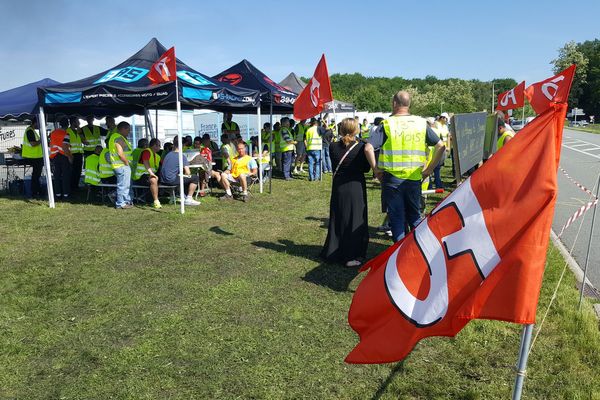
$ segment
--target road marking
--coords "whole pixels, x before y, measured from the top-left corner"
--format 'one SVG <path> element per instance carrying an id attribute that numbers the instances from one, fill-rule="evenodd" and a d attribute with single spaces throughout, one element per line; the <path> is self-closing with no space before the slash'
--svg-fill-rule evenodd
<path id="1" fill-rule="evenodd" d="M 568 142 L 563 141 L 562 146 L 566 148 L 597 159 L 600 159 L 600 155 L 596 154 L 590 153 L 590 151 L 596 151 L 600 150 L 600 146 L 594 143 L 589 142 L 567 136 L 565 138 L 569 140 Z M 582 147 L 585 146 L 585 149 L 581 149 L 578 147 Z"/>

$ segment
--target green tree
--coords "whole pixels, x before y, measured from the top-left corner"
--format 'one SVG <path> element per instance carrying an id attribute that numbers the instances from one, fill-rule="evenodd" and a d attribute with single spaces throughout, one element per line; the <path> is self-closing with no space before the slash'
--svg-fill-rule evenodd
<path id="1" fill-rule="evenodd" d="M 578 100 L 578 106 L 584 109 L 587 115 L 591 115 L 600 116 L 600 40 L 596 39 L 590 41 L 586 41 L 578 45 L 578 49 L 584 54 L 588 61 L 588 67 L 586 79 L 586 83 L 582 86 L 582 90 Z"/>
<path id="2" fill-rule="evenodd" d="M 584 53 L 580 50 L 578 44 L 571 40 L 558 50 L 558 57 L 551 62 L 554 66 L 554 72 L 558 73 L 573 64 L 577 64 L 577 68 L 571 89 L 569 100 L 569 106 L 576 107 L 580 106 L 578 101 L 584 90 L 585 85 L 588 84 L 586 80 L 589 60 Z"/>

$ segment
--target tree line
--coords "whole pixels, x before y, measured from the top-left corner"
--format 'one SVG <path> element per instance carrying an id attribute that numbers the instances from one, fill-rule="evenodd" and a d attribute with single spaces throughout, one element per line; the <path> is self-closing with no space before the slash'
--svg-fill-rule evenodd
<path id="1" fill-rule="evenodd" d="M 600 115 L 600 40 L 595 39 L 577 43 L 571 40 L 558 50 L 558 57 L 550 62 L 553 64 L 555 73 L 560 72 L 572 64 L 577 64 L 577 68 L 572 87 L 569 100 L 569 108 L 577 107 L 583 109 L 587 115 Z"/>
<path id="2" fill-rule="evenodd" d="M 513 78 L 496 79 L 492 81 L 468 80 L 454 78 L 446 79 L 439 79 L 433 76 L 426 76 L 425 78 L 407 79 L 400 77 L 366 77 L 359 73 L 351 74 L 334 74 L 330 76 L 333 94 L 335 99 L 352 103 L 360 111 L 378 112 L 383 111 L 391 111 L 391 99 L 396 92 L 401 89 L 408 90 L 412 94 L 411 110 L 415 115 L 432 116 L 438 115 L 442 112 L 461 113 L 490 110 L 492 106 L 492 86 L 495 90 L 494 102 L 499 93 L 510 89 L 518 84 Z M 308 83 L 308 78 L 301 78 Z"/>

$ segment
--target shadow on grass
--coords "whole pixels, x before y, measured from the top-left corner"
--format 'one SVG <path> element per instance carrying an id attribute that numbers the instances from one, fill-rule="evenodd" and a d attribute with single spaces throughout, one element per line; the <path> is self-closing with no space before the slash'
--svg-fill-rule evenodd
<path id="1" fill-rule="evenodd" d="M 227 236 L 233 236 L 234 234 L 230 232 L 226 231 L 222 229 L 218 226 L 214 226 L 210 228 L 209 227 L 209 231 L 214 233 L 217 234 Z"/>
<path id="2" fill-rule="evenodd" d="M 390 383 L 392 382 L 396 375 L 403 371 L 403 366 L 404 360 L 396 364 L 392 369 L 386 378 L 382 383 L 371 399 L 374 400 L 379 400 L 385 392 Z"/>
<path id="3" fill-rule="evenodd" d="M 274 244 L 274 242 L 256 241 L 252 243 L 255 246 L 302 258 L 320 262 L 318 266 L 306 273 L 302 280 L 321 286 L 327 287 L 332 290 L 341 292 L 348 291 L 349 285 L 357 275 L 359 267 L 350 268 L 339 264 L 330 264 L 320 259 L 319 254 L 323 247 L 316 245 L 310 245 L 298 244 L 288 240 L 280 240 Z"/>

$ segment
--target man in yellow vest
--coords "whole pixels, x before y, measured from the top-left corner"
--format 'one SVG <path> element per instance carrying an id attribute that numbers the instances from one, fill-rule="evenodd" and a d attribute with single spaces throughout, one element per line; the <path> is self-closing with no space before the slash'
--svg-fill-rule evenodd
<path id="1" fill-rule="evenodd" d="M 240 129 L 237 123 L 233 121 L 232 120 L 232 114 L 231 112 L 227 112 L 225 113 L 224 114 L 224 121 L 221 126 L 222 135 L 223 134 L 227 134 L 231 140 L 235 139 L 236 135 L 240 133 Z"/>
<path id="2" fill-rule="evenodd" d="M 321 172 L 321 162 L 322 140 L 321 134 L 319 132 L 318 121 L 314 118 L 311 119 L 310 128 L 306 131 L 305 142 L 309 165 L 309 181 L 313 181 L 320 180 Z"/>
<path id="3" fill-rule="evenodd" d="M 108 148 L 109 148 L 111 165 L 117 180 L 117 196 L 115 205 L 117 209 L 128 209 L 133 207 L 132 200 L 131 176 L 132 172 L 130 165 L 132 162 L 132 147 L 127 138 L 130 132 L 130 124 L 122 120 L 117 126 L 117 134 L 111 135 Z"/>
<path id="4" fill-rule="evenodd" d="M 32 195 L 34 198 L 39 197 L 42 195 L 40 183 L 40 179 L 44 164 L 43 157 L 43 153 L 40 136 L 40 134 L 35 130 L 38 129 L 37 117 L 32 117 L 31 124 L 26 129 L 24 133 L 22 147 L 22 156 L 25 160 L 32 168 L 31 183 Z M 43 132 L 44 138 L 45 141 L 45 132 Z"/>
<path id="5" fill-rule="evenodd" d="M 448 127 L 448 123 L 449 117 L 448 113 L 444 112 L 437 118 L 433 124 L 432 128 L 439 137 L 442 142 L 445 146 L 448 151 L 449 147 L 450 133 Z M 434 166 L 433 177 L 433 182 L 436 189 L 443 189 L 444 185 L 441 179 L 441 169 L 444 163 L 445 159 L 445 152 L 440 162 L 437 166 Z"/>
<path id="6" fill-rule="evenodd" d="M 85 165 L 84 182 L 89 185 L 96 186 L 101 182 L 100 173 L 99 171 L 100 157 L 99 157 L 102 151 L 102 146 L 97 145 L 93 154 L 89 155 L 85 158 Z"/>
<path id="7" fill-rule="evenodd" d="M 233 195 L 231 189 L 231 184 L 239 184 L 242 189 L 242 198 L 244 202 L 248 202 L 248 194 L 247 190 L 248 186 L 248 177 L 252 175 L 257 175 L 258 166 L 255 160 L 250 156 L 246 154 L 246 146 L 244 142 L 239 142 L 235 145 L 239 156 L 233 158 L 231 170 L 227 170 L 222 173 L 220 183 L 226 193 L 218 200 L 233 200 Z"/>
<path id="8" fill-rule="evenodd" d="M 85 140 L 83 140 L 78 117 L 73 116 L 69 118 L 70 127 L 66 129 L 69 136 L 71 151 L 73 158 L 71 169 L 71 192 L 74 192 L 78 190 L 83 166 L 84 146 Z"/>
<path id="9" fill-rule="evenodd" d="M 149 145 L 142 149 L 137 158 L 133 159 L 137 161 L 133 179 L 137 185 L 144 186 L 149 186 L 153 201 L 153 206 L 156 210 L 162 208 L 158 195 L 159 191 L 158 186 L 159 179 L 157 175 L 161 159 L 158 153 L 161 148 L 161 143 L 156 137 L 150 140 Z"/>
<path id="10" fill-rule="evenodd" d="M 507 128 L 505 123 L 503 119 L 498 119 L 498 135 L 499 137 L 497 141 L 497 151 L 500 151 L 503 146 L 514 137 L 514 132 Z"/>
<path id="11" fill-rule="evenodd" d="M 117 133 L 116 124 L 115 125 L 115 120 L 113 117 L 109 116 L 105 118 L 106 122 L 107 129 L 103 131 L 103 128 L 100 128 L 102 135 L 102 131 L 106 132 L 105 133 L 105 143 L 107 147 L 109 142 L 111 135 Z"/>
<path id="12" fill-rule="evenodd" d="M 361 132 L 360 137 L 365 141 L 367 141 L 369 139 L 370 127 L 368 122 L 366 118 L 364 118 L 361 127 Z"/>
<path id="13" fill-rule="evenodd" d="M 282 156 L 282 164 L 284 179 L 287 181 L 292 180 L 291 171 L 292 168 L 293 154 L 295 147 L 295 142 L 292 133 L 290 129 L 290 122 L 289 118 L 285 117 L 281 119 L 280 142 L 280 149 Z"/>
<path id="14" fill-rule="evenodd" d="M 372 134 L 370 141 L 374 148 L 381 147 L 378 163 L 375 173 L 382 184 L 382 195 L 386 205 L 394 241 L 401 240 L 405 235 L 406 227 L 413 228 L 420 217 L 421 187 L 423 179 L 431 174 L 435 165 L 439 164 L 445 149 L 444 144 L 432 129 L 428 127 L 425 119 L 410 114 L 410 94 L 405 91 L 400 91 L 393 98 L 393 113 L 388 119 L 383 121 L 382 128 Z M 427 159 L 426 152 L 426 146 L 434 146 L 434 152 L 431 163 L 425 167 Z"/>
<path id="15" fill-rule="evenodd" d="M 294 173 L 297 174 L 304 173 L 303 167 L 306 157 L 306 147 L 304 142 L 306 130 L 309 128 L 306 124 L 306 120 L 301 120 L 296 126 L 294 134 L 294 139 L 296 143 L 296 158 L 295 162 Z"/>
<path id="16" fill-rule="evenodd" d="M 94 153 L 95 148 L 97 145 L 101 145 L 101 136 L 106 136 L 106 130 L 94 124 L 94 115 L 90 115 L 86 117 L 87 124 L 81 129 L 84 139 L 84 145 L 83 149 L 86 156 Z M 114 125 L 114 119 L 113 122 Z"/>

